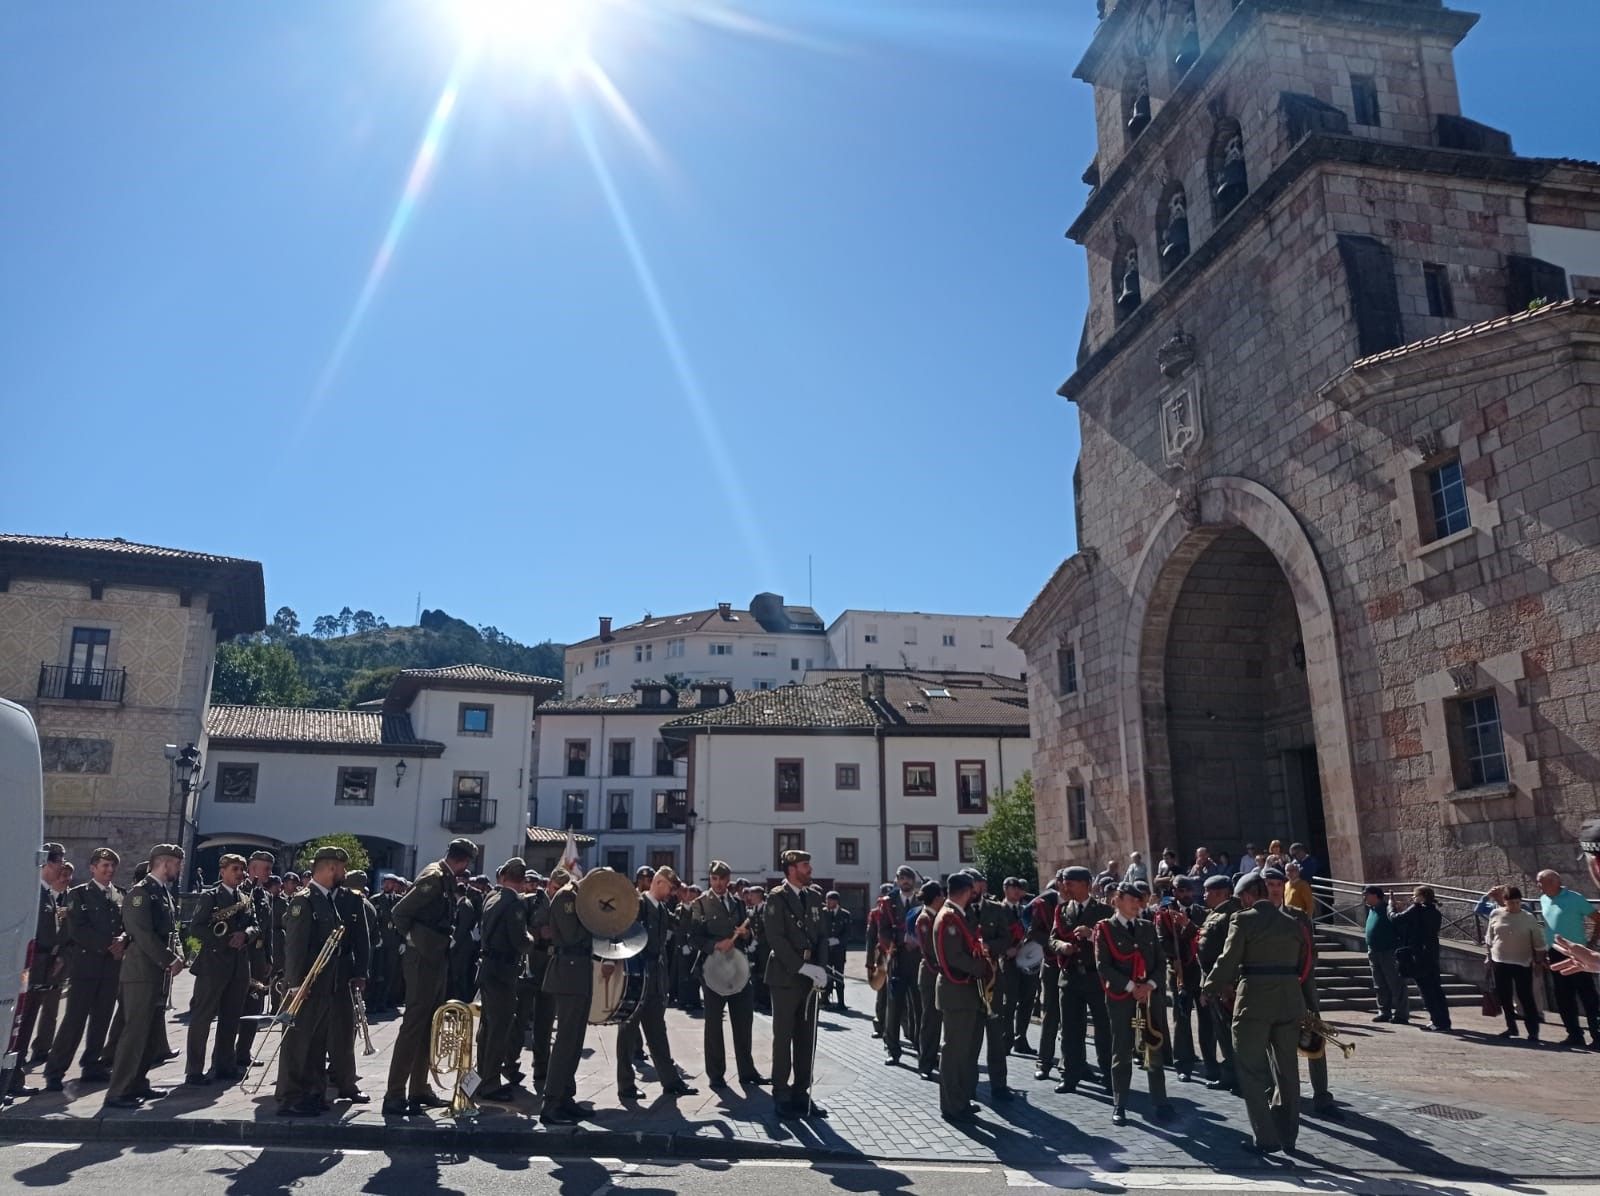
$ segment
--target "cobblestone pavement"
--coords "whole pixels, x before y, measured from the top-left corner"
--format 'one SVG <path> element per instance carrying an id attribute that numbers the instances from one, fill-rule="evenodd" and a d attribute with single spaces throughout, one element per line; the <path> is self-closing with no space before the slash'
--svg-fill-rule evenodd
<path id="1" fill-rule="evenodd" d="M 1227 1173 L 1260 1171 L 1261 1161 L 1247 1153 L 1248 1125 L 1238 1098 L 1168 1078 L 1179 1119 L 1163 1126 L 1152 1122 L 1136 1071 L 1128 1126 L 1112 1128 L 1108 1096 L 1091 1081 L 1069 1096 L 1032 1077 L 1033 1060 L 1013 1056 L 1010 1082 L 1022 1095 L 1005 1105 L 990 1105 L 987 1082 L 979 1085 L 980 1121 L 959 1130 L 938 1118 L 936 1089 L 908 1066 L 888 1067 L 880 1043 L 871 1037 L 870 989 L 851 984 L 848 1010 L 823 1014 L 816 1098 L 831 1111 L 827 1121 L 783 1122 L 775 1118 L 767 1089 L 738 1087 L 718 1093 L 703 1086 L 700 1020 L 673 1010 L 668 1015 L 677 1062 L 701 1092 L 675 1101 L 662 1097 L 653 1069 L 643 1071 L 644 1102 L 619 1103 L 615 1094 L 615 1028 L 590 1028 L 578 1094 L 596 1107 L 584 1130 L 673 1137 L 681 1153 L 780 1148 L 811 1155 L 1000 1163 L 1053 1176 L 1141 1169 L 1174 1172 L 1201 1167 Z M 1331 1059 L 1334 1089 L 1347 1114 L 1342 1122 L 1305 1118 L 1296 1173 L 1450 1175 L 1506 1184 L 1520 1178 L 1600 1176 L 1594 1152 L 1600 1113 L 1589 1100 L 1600 1053 L 1500 1043 L 1487 1037 L 1500 1027 L 1467 1010 L 1460 1034 L 1446 1038 L 1407 1028 L 1346 1023 L 1358 1050 L 1354 1060 Z M 235 1087 L 187 1088 L 177 1060 L 154 1073 L 155 1083 L 176 1085 L 170 1097 L 141 1112 L 102 1110 L 103 1088 L 68 1083 L 67 1093 L 28 1096 L 0 1116 L 0 1134 L 68 1132 L 76 1119 L 98 1118 L 97 1132 L 114 1137 L 160 1118 L 168 1135 L 203 1122 L 236 1122 L 240 1140 L 249 1140 L 252 1126 L 282 1128 L 267 1086 L 258 1098 Z M 340 1105 L 325 1119 L 368 1134 L 387 1124 L 377 1109 L 398 1020 L 374 1025 L 375 1057 L 357 1058 L 372 1105 Z M 530 1153 L 556 1151 L 566 1130 L 542 1130 L 532 1118 L 538 1099 L 528 1095 L 513 1106 L 486 1106 L 474 1132 L 527 1132 Z M 756 1057 L 764 1071 L 770 1058 L 769 1022 L 757 1016 Z M 416 1122 L 386 1119 L 399 1135 L 416 1131 Z M 185 1029 L 174 1021 L 170 1040 L 181 1048 Z M 180 978 L 177 1001 L 187 1003 L 187 984 Z"/>

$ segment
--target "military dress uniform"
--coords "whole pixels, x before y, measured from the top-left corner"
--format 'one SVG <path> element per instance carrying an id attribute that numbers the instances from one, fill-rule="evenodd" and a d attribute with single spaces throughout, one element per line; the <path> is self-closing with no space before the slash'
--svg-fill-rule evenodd
<path id="1" fill-rule="evenodd" d="M 991 1095 L 1002 1100 L 1009 1095 L 1008 1066 L 1018 993 L 1018 972 L 1014 956 L 1007 956 L 1023 939 L 1020 917 L 1007 903 L 984 896 L 969 903 L 967 914 L 968 924 L 982 939 L 997 973 L 992 1009 L 984 1021 L 987 1071 Z"/>
<path id="2" fill-rule="evenodd" d="M 1205 991 L 1206 1007 L 1201 1013 L 1212 1021 L 1212 1035 L 1220 1060 L 1213 1076 L 1211 1067 L 1207 1069 L 1209 1087 L 1232 1089 L 1237 1088 L 1232 1031 L 1232 1011 L 1221 994 Z M 1196 959 L 1203 976 L 1213 968 L 1222 954 L 1233 918 L 1242 908 L 1242 903 L 1232 896 L 1207 912 L 1196 939 Z"/>
<path id="3" fill-rule="evenodd" d="M 57 916 L 58 906 L 56 893 L 41 881 L 38 892 L 35 921 L 33 962 L 29 972 L 29 982 L 16 1027 L 16 1037 L 19 1053 L 18 1066 L 12 1074 L 12 1090 L 18 1093 L 25 1090 L 23 1067 L 25 1054 L 44 1006 L 59 989 L 63 962 L 61 955 L 63 940 L 61 923 Z M 60 852 L 59 845 L 45 845 Z"/>
<path id="4" fill-rule="evenodd" d="M 407 998 L 402 1022 L 395 1041 L 385 1096 L 386 1112 L 399 1112 L 406 1101 L 430 1104 L 438 1100 L 429 1087 L 429 1050 L 433 1015 L 446 998 L 455 901 L 456 878 L 444 859 L 424 866 L 411 889 L 395 905 L 391 919 L 405 946 L 402 963 Z"/>
<path id="5" fill-rule="evenodd" d="M 1087 1076 L 1087 1033 L 1093 1025 L 1095 1052 L 1101 1080 L 1110 1089 L 1111 1066 L 1110 1027 L 1106 1002 L 1094 966 L 1092 941 L 1081 941 L 1073 932 L 1081 927 L 1090 929 L 1113 914 L 1109 906 L 1091 896 L 1086 901 L 1062 900 L 1058 905 L 1048 948 L 1060 965 L 1059 989 L 1062 1078 L 1056 1091 L 1072 1091 Z"/>
<path id="6" fill-rule="evenodd" d="M 80 1062 L 85 1080 L 109 1079 L 108 1061 L 103 1054 L 118 995 L 121 962 L 111 954 L 113 945 L 123 941 L 122 905 L 126 897 L 114 884 L 102 888 L 92 879 L 68 892 L 67 929 L 70 940 L 66 953 L 69 981 L 65 1012 L 58 1027 L 44 1070 L 47 1089 L 61 1084 L 81 1041 L 83 1048 Z"/>
<path id="7" fill-rule="evenodd" d="M 269 926 L 270 955 L 272 970 L 269 980 L 270 991 L 269 998 L 272 1011 L 276 1013 L 281 1004 L 283 986 L 281 982 L 286 949 L 286 938 L 289 898 L 281 889 L 278 894 L 269 896 L 271 911 Z"/>
<path id="8" fill-rule="evenodd" d="M 824 933 L 827 946 L 827 965 L 832 973 L 825 999 L 834 998 L 839 1009 L 845 1008 L 843 975 L 847 958 L 847 947 L 851 924 L 851 913 L 841 904 L 837 909 L 823 909 Z"/>
<path id="9" fill-rule="evenodd" d="M 264 886 L 247 877 L 241 886 L 241 892 L 249 892 L 258 933 L 249 946 L 249 966 L 251 982 L 248 987 L 236 1042 L 236 1066 L 243 1073 L 251 1065 L 257 1023 L 252 1019 L 267 1012 L 273 976 L 281 961 L 274 959 L 273 951 L 276 937 L 274 919 L 274 902 Z M 251 862 L 271 855 L 263 852 L 251 855 Z"/>
<path id="10" fill-rule="evenodd" d="M 340 1098 L 357 1103 L 367 1103 L 368 1097 L 360 1090 L 356 1059 L 356 1026 L 353 990 L 355 980 L 363 981 L 363 1003 L 370 975 L 377 914 L 362 892 L 349 886 L 354 877 L 358 886 L 365 880 L 364 874 L 354 871 L 346 877 L 346 886 L 333 890 L 333 899 L 345 932 L 339 949 L 345 965 L 346 984 L 333 994 L 329 1013 L 328 1082 L 336 1088 Z"/>
<path id="11" fill-rule="evenodd" d="M 485 899 L 480 927 L 481 934 L 477 984 L 481 1005 L 480 1037 L 481 1049 L 477 1068 L 482 1084 L 478 1094 L 490 1099 L 509 1096 L 520 1044 L 515 1041 L 518 978 L 535 939 L 526 919 L 521 892 L 503 881 Z M 501 872 L 503 879 L 520 882 L 526 875 L 525 865 L 520 860 L 508 862 Z"/>
<path id="12" fill-rule="evenodd" d="M 747 906 L 748 923 L 751 927 L 751 936 L 746 945 L 751 965 L 753 1002 L 756 1011 L 768 1014 L 772 1012 L 771 997 L 766 978 L 766 967 L 771 951 L 766 929 L 766 898 L 762 892 L 754 906 Z"/>
<path id="13" fill-rule="evenodd" d="M 1308 958 L 1304 965 L 1301 984 L 1303 999 L 1308 1013 L 1320 1014 L 1320 1005 L 1316 981 L 1316 956 L 1313 920 L 1306 912 L 1295 907 L 1281 906 L 1284 911 L 1296 919 L 1302 928 Z M 1337 1103 L 1331 1092 L 1327 1059 L 1325 1051 L 1322 1056 L 1306 1060 L 1313 1094 L 1313 1110 L 1322 1115 L 1332 1115 L 1335 1120 L 1341 1119 L 1337 1112 Z"/>
<path id="14" fill-rule="evenodd" d="M 548 894 L 541 888 L 523 897 L 520 908 L 529 931 L 530 943 L 517 984 L 517 1001 L 512 1046 L 517 1057 L 526 1043 L 532 1055 L 532 1081 L 535 1092 L 543 1093 L 546 1086 L 555 1016 L 554 999 L 543 991 L 543 980 L 550 961 L 549 916 L 550 902 Z M 508 1074 L 513 1083 L 520 1083 L 524 1077 L 515 1058 Z"/>
<path id="15" fill-rule="evenodd" d="M 1309 930 L 1292 916 L 1262 897 L 1248 908 L 1232 914 L 1223 952 L 1205 978 L 1206 991 L 1218 995 L 1237 985 L 1232 1014 L 1233 1060 L 1240 1092 L 1246 1103 L 1257 1149 L 1267 1152 L 1294 1148 L 1298 1130 L 1299 1089 L 1297 1047 L 1306 1006 L 1302 984 L 1309 969 Z"/>
<path id="16" fill-rule="evenodd" d="M 67 890 L 58 891 L 51 889 L 57 935 L 55 972 L 51 982 L 39 992 L 37 1023 L 28 1060 L 29 1065 L 44 1063 L 47 1059 L 57 1029 L 61 1006 L 69 979 L 67 964 L 67 952 L 70 945 L 70 925 L 67 914 Z M 27 1041 L 19 1038 L 19 1048 L 28 1046 Z"/>
<path id="17" fill-rule="evenodd" d="M 281 1115 L 316 1115 L 325 1108 L 334 1007 L 337 1003 L 349 1004 L 349 983 L 352 976 L 350 945 L 343 940 L 301 998 L 294 1022 L 284 1032 L 275 1094 Z M 287 924 L 284 982 L 290 993 L 307 984 L 307 973 L 336 929 L 347 926 L 348 906 L 341 908 L 340 888 L 328 890 L 309 880 L 290 902 Z"/>
<path id="18" fill-rule="evenodd" d="M 480 946 L 479 921 L 481 917 L 482 898 L 473 887 L 467 886 L 455 899 L 452 914 L 452 927 L 449 954 L 449 975 L 447 991 L 448 998 L 470 1003 L 475 997 L 476 975 Z"/>
<path id="19" fill-rule="evenodd" d="M 1115 915 L 1098 923 L 1094 940 L 1096 969 L 1107 1001 L 1108 1020 L 1111 1026 L 1113 1118 L 1120 1123 L 1127 1101 L 1135 1057 L 1141 1054 L 1141 1043 L 1136 1042 L 1132 1021 L 1141 1008 L 1150 1027 L 1165 1039 L 1167 1035 L 1164 984 L 1165 960 L 1153 922 L 1138 916 L 1129 921 Z M 1161 1054 L 1157 1052 L 1146 1072 L 1146 1081 L 1158 1117 L 1170 1116 Z M 1146 982 L 1156 987 L 1143 1004 L 1134 996 L 1135 985 Z"/>
<path id="20" fill-rule="evenodd" d="M 242 887 L 231 889 L 220 883 L 202 892 L 190 922 L 202 946 L 192 966 L 194 984 L 189 1011 L 185 1073 L 190 1083 L 205 1083 L 205 1055 L 213 1021 L 215 1026 L 212 1060 L 217 1079 L 236 1078 L 240 1027 L 252 977 L 251 954 L 262 931 L 257 922 L 253 900 Z M 226 912 L 226 933 L 215 934 L 215 925 Z M 244 941 L 236 946 L 232 944 L 233 935 L 244 935 Z M 245 908 L 235 909 L 243 901 Z"/>
<path id="21" fill-rule="evenodd" d="M 553 999 L 556 1024 L 546 1080 L 543 1117 L 545 1121 L 576 1120 L 576 1074 L 581 1058 L 593 988 L 593 936 L 583 925 L 576 912 L 576 884 L 568 879 L 551 899 L 549 917 L 551 934 L 550 959 L 543 979 L 543 991 Z"/>
<path id="22" fill-rule="evenodd" d="M 645 981 L 639 1008 L 634 1017 L 618 1026 L 616 1052 L 616 1073 L 619 1096 L 639 1097 L 632 1065 L 642 1039 L 647 1047 L 659 1081 L 667 1094 L 686 1095 L 695 1091 L 683 1081 L 673 1057 L 665 1022 L 666 1001 L 670 988 L 669 956 L 673 953 L 676 912 L 646 894 L 640 894 L 638 920 L 647 933 L 646 946 L 627 966 L 644 969 Z"/>
<path id="23" fill-rule="evenodd" d="M 918 1072 L 926 1079 L 932 1079 L 938 1066 L 942 1025 L 942 1018 L 937 1001 L 937 980 L 939 968 L 934 939 L 934 923 L 937 913 L 924 903 L 915 921 L 915 935 L 921 947 L 918 969 L 918 996 L 921 1006 L 918 1043 Z"/>
<path id="24" fill-rule="evenodd" d="M 1048 948 L 1056 909 L 1060 899 L 1058 892 L 1052 889 L 1037 896 L 1030 905 L 1025 936 L 1045 949 L 1045 957 L 1035 983 L 1042 1015 L 1035 1078 L 1046 1079 L 1055 1064 L 1060 1017 L 1060 968 L 1055 955 Z"/>
<path id="25" fill-rule="evenodd" d="M 136 1100 L 151 1089 L 147 1072 L 165 1055 L 166 1039 L 160 1028 L 164 1022 L 166 985 L 171 965 L 183 963 L 183 954 L 173 949 L 177 923 L 176 908 L 167 886 L 148 874 L 131 888 L 122 908 L 127 944 L 119 975 L 119 992 L 123 1021 L 106 1098 L 108 1104 L 119 1106 Z M 152 851 L 152 859 L 168 856 L 183 857 L 179 848 L 163 844 Z"/>
<path id="26" fill-rule="evenodd" d="M 1215 1024 L 1208 1003 L 1202 1004 L 1203 971 L 1198 960 L 1199 929 L 1205 912 L 1203 906 L 1178 905 L 1157 913 L 1155 921 L 1167 957 L 1170 989 L 1172 996 L 1172 1021 L 1171 1058 L 1181 1078 L 1188 1079 L 1199 1064 L 1203 1063 L 1207 1079 L 1217 1073 Z M 1188 923 L 1179 927 L 1175 915 L 1181 911 Z"/>
<path id="27" fill-rule="evenodd" d="M 818 966 L 825 957 L 822 915 L 824 900 L 820 891 L 813 886 L 798 888 L 786 881 L 770 890 L 765 906 L 764 921 L 770 948 L 765 974 L 772 1005 L 773 1061 L 772 1074 L 774 1098 L 781 1112 L 803 1117 L 819 1110 L 810 1098 L 814 1063 L 813 1052 L 819 1001 L 814 999 L 817 985 L 799 969 L 807 965 Z M 797 853 L 787 852 L 786 861 Z"/>
<path id="28" fill-rule="evenodd" d="M 748 983 L 742 992 L 726 997 L 703 987 L 703 1048 L 707 1074 L 712 1088 L 725 1086 L 726 1059 L 723 1024 L 725 1011 L 732 1035 L 738 1078 L 745 1083 L 760 1083 L 763 1079 L 753 1059 L 752 1035 L 753 1019 L 753 991 Z M 732 937 L 748 920 L 748 908 L 729 890 L 720 897 L 711 891 L 704 892 L 690 907 L 690 932 L 699 951 L 708 957 L 716 950 L 716 944 Z M 743 943 L 735 941 L 729 951 L 741 951 Z"/>
<path id="29" fill-rule="evenodd" d="M 964 909 L 953 900 L 947 900 L 934 920 L 932 930 L 938 973 L 936 980 L 936 1004 L 942 1020 L 943 1042 L 939 1065 L 941 1115 L 947 1119 L 966 1120 L 973 1116 L 973 1098 L 976 1092 L 978 1059 L 984 1038 L 985 1010 L 979 988 L 986 976 L 986 965 L 979 952 L 981 941 L 970 928 Z"/>

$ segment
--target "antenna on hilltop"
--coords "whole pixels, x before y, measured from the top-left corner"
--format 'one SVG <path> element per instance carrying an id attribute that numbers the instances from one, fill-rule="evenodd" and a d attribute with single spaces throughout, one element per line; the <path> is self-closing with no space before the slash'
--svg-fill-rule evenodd
<path id="1" fill-rule="evenodd" d="M 808 599 L 807 603 L 808 607 L 814 607 L 813 567 L 813 558 L 811 554 L 808 554 Z"/>

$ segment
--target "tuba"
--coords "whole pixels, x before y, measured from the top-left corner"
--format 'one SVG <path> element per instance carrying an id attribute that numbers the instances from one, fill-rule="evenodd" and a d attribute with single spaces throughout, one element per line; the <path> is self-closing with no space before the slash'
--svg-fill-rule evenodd
<path id="1" fill-rule="evenodd" d="M 1297 1053 L 1310 1060 L 1325 1058 L 1327 1045 L 1331 1043 L 1340 1050 L 1344 1058 L 1348 1059 L 1356 1052 L 1355 1044 L 1343 1041 L 1337 1030 L 1323 1021 L 1316 1012 L 1307 1011 L 1301 1021 Z"/>
<path id="2" fill-rule="evenodd" d="M 475 1041 L 475 1023 L 479 1013 L 478 1007 L 458 1000 L 448 1000 L 435 1011 L 432 1022 L 429 1049 L 430 1070 L 436 1083 L 451 1088 L 449 1111 L 457 1120 L 476 1117 L 478 1109 L 465 1087 L 467 1076 L 472 1072 Z M 453 1080 L 445 1079 L 453 1073 Z"/>

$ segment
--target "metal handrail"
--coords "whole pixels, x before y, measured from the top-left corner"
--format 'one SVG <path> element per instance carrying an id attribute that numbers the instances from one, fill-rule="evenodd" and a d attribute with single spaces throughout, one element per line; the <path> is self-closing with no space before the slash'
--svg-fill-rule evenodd
<path id="1" fill-rule="evenodd" d="M 1318 921 L 1342 922 L 1364 930 L 1365 914 L 1363 891 L 1367 883 L 1376 883 L 1391 895 L 1391 902 L 1397 894 L 1407 899 L 1419 883 L 1432 888 L 1441 914 L 1440 941 L 1483 945 L 1487 919 L 1477 911 L 1485 893 L 1457 887 L 1436 885 L 1430 882 L 1358 882 L 1327 878 L 1319 878 L 1311 882 L 1319 910 Z M 1524 906 L 1543 927 L 1545 921 L 1538 900 L 1524 899 Z M 1342 895 L 1354 898 L 1348 909 L 1340 909 L 1335 901 L 1326 899 L 1321 890 L 1325 888 L 1337 898 Z M 1589 898 L 1592 907 L 1600 908 L 1600 902 Z"/>

